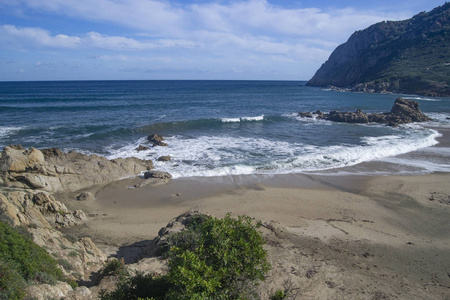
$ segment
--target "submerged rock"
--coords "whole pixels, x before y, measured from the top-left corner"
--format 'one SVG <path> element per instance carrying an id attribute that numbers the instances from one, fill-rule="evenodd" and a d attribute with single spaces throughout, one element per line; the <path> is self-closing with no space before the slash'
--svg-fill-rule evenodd
<path id="1" fill-rule="evenodd" d="M 323 119 L 337 122 L 356 123 L 375 123 L 386 124 L 392 126 L 396 126 L 400 124 L 405 124 L 415 122 L 423 122 L 432 120 L 420 111 L 418 102 L 400 97 L 396 99 L 394 105 L 389 113 L 380 113 L 366 114 L 359 109 L 355 112 L 346 112 L 332 111 L 328 114 L 323 113 L 319 110 L 314 113 L 306 112 L 301 112 L 297 115 L 301 117 Z"/>
<path id="2" fill-rule="evenodd" d="M 135 150 L 139 152 L 142 151 L 150 150 L 150 148 L 146 146 L 140 145 L 135 149 Z"/>
<path id="3" fill-rule="evenodd" d="M 157 161 L 165 162 L 167 161 L 171 161 L 171 156 L 162 156 L 158 158 Z"/>

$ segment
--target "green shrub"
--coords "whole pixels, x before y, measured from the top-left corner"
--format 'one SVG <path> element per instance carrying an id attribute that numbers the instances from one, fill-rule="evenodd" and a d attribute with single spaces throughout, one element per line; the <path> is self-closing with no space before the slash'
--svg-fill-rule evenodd
<path id="1" fill-rule="evenodd" d="M 0 221 L 0 299 L 22 299 L 24 296 L 24 290 L 28 282 L 36 281 L 42 283 L 54 284 L 58 280 L 67 281 L 62 272 L 58 267 L 57 261 L 50 256 L 45 250 L 37 245 L 32 241 L 28 232 L 22 227 L 18 227 L 14 228 Z"/>
<path id="2" fill-rule="evenodd" d="M 280 290 L 277 290 L 274 294 L 270 296 L 270 300 L 282 300 L 287 299 L 287 296 L 284 291 Z"/>
<path id="3" fill-rule="evenodd" d="M 79 252 L 75 251 L 71 251 L 68 255 L 68 256 L 73 257 L 78 257 L 80 255 Z"/>
<path id="4" fill-rule="evenodd" d="M 169 236 L 166 256 L 169 260 L 169 275 L 155 277 L 151 275 L 138 274 L 121 281 L 114 292 L 109 293 L 103 292 L 101 296 L 102 300 L 117 299 L 134 299 L 143 298 L 166 299 L 242 299 L 250 296 L 259 280 L 263 280 L 270 267 L 266 259 L 267 253 L 262 247 L 265 241 L 257 229 L 261 225 L 247 216 L 240 216 L 236 219 L 227 214 L 224 219 L 218 219 L 202 215 L 194 216 L 186 226 L 186 230 Z"/>
<path id="5" fill-rule="evenodd" d="M 108 293 L 103 290 L 99 292 L 101 300 L 117 300 L 124 299 L 122 300 L 143 299 L 167 299 L 166 295 L 172 286 L 169 281 L 167 276 L 155 276 L 148 274 L 137 273 L 135 276 L 129 276 L 117 284 L 115 291 Z"/>
<path id="6" fill-rule="evenodd" d="M 123 258 L 121 259 L 114 259 L 107 263 L 105 265 L 100 272 L 100 278 L 101 278 L 108 275 L 112 275 L 117 276 L 122 279 L 128 276 L 129 274 L 124 261 Z"/>
<path id="7" fill-rule="evenodd" d="M 67 271 L 73 270 L 73 265 L 69 263 L 66 259 L 60 258 L 61 259 L 57 259 L 57 263 L 63 267 Z"/>
<path id="8" fill-rule="evenodd" d="M 20 274 L 27 280 L 34 279 L 36 274 L 39 272 L 43 272 L 59 280 L 63 280 L 64 278 L 62 271 L 57 266 L 57 262 L 43 249 L 34 243 L 33 243 L 31 239 L 23 236 L 10 226 L 4 223 L 0 222 L 0 256 L 4 261 L 13 262 Z"/>
<path id="9" fill-rule="evenodd" d="M 0 260 L 0 299 L 5 300 L 12 299 L 10 300 L 22 299 L 25 295 L 25 289 L 27 285 L 25 280 L 19 272 L 16 267 L 13 263 Z"/>
<path id="10" fill-rule="evenodd" d="M 266 259 L 266 252 L 262 246 L 265 242 L 260 233 L 256 230 L 261 224 L 254 224 L 254 220 L 247 216 L 240 216 L 236 219 L 231 218 L 229 214 L 223 219 L 211 218 L 203 222 L 197 229 L 200 234 L 196 245 L 189 244 L 173 246 L 169 252 L 172 252 L 169 264 L 170 271 L 169 276 L 171 281 L 176 287 L 180 297 L 186 299 L 221 296 L 230 299 L 238 299 L 241 294 L 249 290 L 252 285 L 256 284 L 258 280 L 263 280 L 266 273 L 270 267 Z"/>

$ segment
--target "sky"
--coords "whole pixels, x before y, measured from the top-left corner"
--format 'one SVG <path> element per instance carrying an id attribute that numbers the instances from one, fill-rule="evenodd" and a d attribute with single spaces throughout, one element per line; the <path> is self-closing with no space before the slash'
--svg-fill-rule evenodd
<path id="1" fill-rule="evenodd" d="M 255 80 L 309 80 L 337 46 L 347 41 L 352 33 L 384 20 L 403 20 L 423 11 L 429 11 L 446 2 L 430 0 L 354 0 L 335 1 L 331 0 L 299 1 L 275 0 L 37 0 L 0 0 L 0 81 L 59 80 L 151 80 L 180 79 Z"/>

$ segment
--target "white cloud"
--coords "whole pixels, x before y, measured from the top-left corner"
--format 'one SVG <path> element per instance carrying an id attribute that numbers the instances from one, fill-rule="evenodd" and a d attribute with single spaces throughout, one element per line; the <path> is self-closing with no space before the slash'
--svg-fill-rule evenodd
<path id="1" fill-rule="evenodd" d="M 101 48 L 101 49 L 125 51 L 130 50 L 137 51 L 167 48 L 194 48 L 199 46 L 193 42 L 185 40 L 174 40 L 166 39 L 147 41 L 140 41 L 135 39 L 119 36 L 110 36 L 94 32 L 90 32 L 82 36 L 53 35 L 48 31 L 41 28 L 29 27 L 22 28 L 11 25 L 2 25 L 0 28 L 0 40 L 4 45 L 11 47 L 19 46 L 25 48 L 41 47 L 79 49 Z"/>
<path id="2" fill-rule="evenodd" d="M 262 33 L 279 35 L 279 38 L 296 38 L 317 36 L 338 42 L 342 42 L 345 38 L 355 30 L 362 29 L 376 22 L 388 19 L 399 19 L 407 16 L 400 13 L 383 13 L 372 11 L 357 11 L 353 9 L 343 9 L 326 11 L 318 8 L 284 8 L 271 4 L 265 0 L 231 1 L 223 4 L 215 3 L 209 3 L 182 5 L 172 4 L 168 1 L 141 0 L 22 0 L 23 5 L 30 9 L 40 12 L 44 11 L 54 14 L 60 14 L 80 19 L 111 23 L 142 31 L 155 37 L 172 38 L 186 37 L 193 40 L 197 31 L 232 32 L 237 35 L 257 35 Z"/>
<path id="3" fill-rule="evenodd" d="M 0 10 L 12 11 L 30 24 L 35 20 L 57 17 L 59 23 L 68 20 L 75 26 L 64 26 L 60 28 L 49 28 L 52 22 L 37 23 L 27 27 L 19 26 L 10 21 L 11 25 L 0 25 L 0 48 L 16 51 L 28 51 L 28 56 L 35 55 L 33 63 L 28 65 L 29 71 L 53 66 L 47 62 L 54 59 L 48 52 L 58 53 L 61 60 L 68 60 L 75 65 L 87 59 L 97 59 L 98 65 L 123 71 L 144 70 L 154 73 L 173 70 L 193 71 L 202 74 L 217 74 L 221 73 L 254 75 L 258 73 L 296 78 L 306 79 L 326 60 L 334 48 L 347 40 L 352 33 L 379 21 L 389 19 L 403 19 L 411 16 L 400 12 L 389 13 L 377 11 L 364 11 L 353 9 L 286 8 L 272 4 L 265 0 L 237 0 L 208 2 L 200 1 L 188 4 L 177 3 L 172 0 L 28 0 L 0 1 Z M 36 61 L 41 63 L 31 68 Z"/>
<path id="4" fill-rule="evenodd" d="M 74 48 L 78 46 L 81 41 L 79 37 L 72 37 L 65 35 L 59 34 L 52 37 L 49 32 L 43 29 L 39 28 L 34 28 L 30 27 L 22 28 L 11 25 L 2 25 L 0 28 L 0 40 L 4 45 L 15 46 L 26 46 L 26 45 L 47 47 L 70 48 Z"/>

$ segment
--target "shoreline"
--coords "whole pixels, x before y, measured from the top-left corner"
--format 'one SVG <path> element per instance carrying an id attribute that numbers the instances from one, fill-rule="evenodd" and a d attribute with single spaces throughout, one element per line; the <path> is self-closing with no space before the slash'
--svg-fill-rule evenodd
<path id="1" fill-rule="evenodd" d="M 354 205 L 340 199 L 349 199 L 371 203 L 377 206 L 384 206 L 387 210 L 396 207 L 387 200 L 391 196 L 394 204 L 404 198 L 420 208 L 441 207 L 445 210 L 450 210 L 450 205 L 434 203 L 429 199 L 435 194 L 450 195 L 450 187 L 446 187 L 446 182 L 450 182 L 450 173 L 435 173 L 420 175 L 390 175 L 386 176 L 372 175 L 312 175 L 298 174 L 276 175 L 254 175 L 219 177 L 189 178 L 175 179 L 167 183 L 152 184 L 139 188 L 129 188 L 145 179 L 137 178 L 125 179 L 104 185 L 84 189 L 95 194 L 95 199 L 87 201 L 74 201 L 75 193 L 56 194 L 56 198 L 72 209 L 82 209 L 91 217 L 87 224 L 87 228 L 93 228 L 96 236 L 109 236 L 108 231 L 114 239 L 109 239 L 108 244 L 119 246 L 155 237 L 160 228 L 164 227 L 171 219 L 186 211 L 199 210 L 222 218 L 228 211 L 234 214 L 246 214 L 263 221 L 275 220 L 288 226 L 296 226 L 296 220 L 316 218 L 326 219 L 337 217 L 338 211 L 330 212 L 339 206 Z M 296 215 L 297 211 L 307 207 L 309 212 Z M 365 206 L 357 209 L 358 214 L 365 214 Z M 321 207 L 326 203 L 333 204 L 334 208 Z M 285 206 L 294 206 L 290 212 Z"/>
<path id="2" fill-rule="evenodd" d="M 379 176 L 334 176 L 294 174 L 245 178 L 241 176 L 222 178 L 204 178 L 176 179 L 169 182 L 128 189 L 132 185 L 143 180 L 138 178 L 123 180 L 89 189 L 96 195 L 96 199 L 81 202 L 69 199 L 73 194 L 58 195 L 59 200 L 64 202 L 69 208 L 83 209 L 90 217 L 86 225 L 73 227 L 69 230 L 79 236 L 90 236 L 99 248 L 109 256 L 119 257 L 141 270 L 146 270 L 146 261 L 152 262 L 152 258 L 142 258 L 142 250 L 151 244 L 161 228 L 165 227 L 170 220 L 187 211 L 200 211 L 220 218 L 229 212 L 234 216 L 245 214 L 263 222 L 262 232 L 267 241 L 266 247 L 272 267 L 262 288 L 267 294 L 289 280 L 302 291 L 301 299 L 321 299 L 326 298 L 349 299 L 446 299 L 450 285 L 448 254 L 450 250 L 450 184 L 450 173 L 434 173 L 425 175 Z"/>

